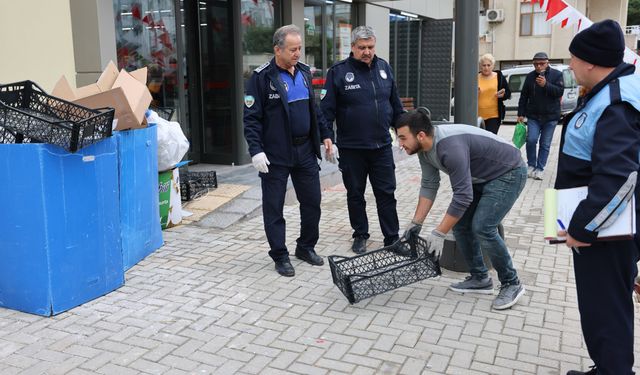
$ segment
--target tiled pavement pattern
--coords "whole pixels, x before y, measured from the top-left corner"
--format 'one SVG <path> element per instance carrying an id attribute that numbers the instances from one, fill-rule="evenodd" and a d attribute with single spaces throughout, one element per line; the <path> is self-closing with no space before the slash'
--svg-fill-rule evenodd
<path id="1" fill-rule="evenodd" d="M 267 254 L 267 245 L 260 216 L 244 219 L 222 230 L 187 224 L 165 231 L 166 245 L 127 272 L 125 287 L 51 319 L 0 308 L 0 374 L 397 374 L 563 374 L 570 369 L 585 369 L 590 363 L 581 337 L 570 253 L 566 248 L 546 245 L 542 242 L 542 190 L 553 183 L 560 128 L 556 129 L 550 164 L 543 182 L 531 180 L 504 223 L 507 241 L 528 292 L 513 309 L 499 312 L 490 310 L 492 296 L 461 295 L 448 290 L 446 285 L 465 276 L 447 271 L 438 279 L 430 279 L 350 305 L 332 283 L 328 265 L 316 268 L 293 259 L 297 275 L 293 278 L 278 277 Z M 320 255 L 350 255 L 350 231 L 343 188 L 339 185 L 324 191 L 321 236 L 317 249 Z M 416 156 L 397 162 L 398 191 L 397 196 L 401 227 L 410 222 L 417 198 L 420 171 Z M 297 204 L 286 206 L 289 245 L 293 248 L 299 225 Z M 382 246 L 372 193 L 368 192 L 372 240 L 369 249 Z M 451 196 L 446 185 L 436 201 L 434 218 L 439 218 Z M 513 126 L 502 127 L 501 135 L 509 139 Z"/>

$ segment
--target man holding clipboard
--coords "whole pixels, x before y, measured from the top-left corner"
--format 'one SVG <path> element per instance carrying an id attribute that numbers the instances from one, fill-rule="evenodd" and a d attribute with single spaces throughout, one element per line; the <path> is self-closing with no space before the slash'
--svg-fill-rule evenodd
<path id="1" fill-rule="evenodd" d="M 567 375 L 586 374 L 633 374 L 633 344 L 634 310 L 632 294 L 640 252 L 640 243 L 637 219 L 635 235 L 629 239 L 597 240 L 599 232 L 611 225 L 631 201 L 631 196 L 640 197 L 640 189 L 636 181 L 640 165 L 640 76 L 634 74 L 635 66 L 623 62 L 625 46 L 622 30 L 616 21 L 606 20 L 594 24 L 577 34 L 570 44 L 571 60 L 570 66 L 579 84 L 586 88 L 587 94 L 576 109 L 564 120 L 555 189 L 587 187 L 586 198 L 580 201 L 569 221 L 564 223 L 566 231 L 559 230 L 558 235 L 566 237 L 566 246 L 576 249 L 573 254 L 578 303 L 583 334 L 589 354 L 595 365 L 589 372 L 569 371 Z"/>

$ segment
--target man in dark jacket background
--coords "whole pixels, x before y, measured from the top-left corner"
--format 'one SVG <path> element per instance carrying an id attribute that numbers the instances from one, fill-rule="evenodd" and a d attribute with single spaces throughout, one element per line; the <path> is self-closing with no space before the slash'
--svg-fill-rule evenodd
<path id="1" fill-rule="evenodd" d="M 521 92 L 518 107 L 518 122 L 523 122 L 525 117 L 527 118 L 527 136 L 526 147 L 528 170 L 528 176 L 537 180 L 543 180 L 543 172 L 546 165 L 555 128 L 560 118 L 560 100 L 564 91 L 563 77 L 561 72 L 549 66 L 547 53 L 538 51 L 533 58 L 533 65 L 535 69 L 527 75 Z M 536 149 L 539 142 L 539 149 Z"/>
<path id="2" fill-rule="evenodd" d="M 399 225 L 396 208 L 395 190 L 396 186 L 394 161 L 391 146 L 390 129 L 400 114 L 404 112 L 396 87 L 392 71 L 388 63 L 375 55 L 376 36 L 373 29 L 368 26 L 359 26 L 354 29 L 351 36 L 351 52 L 350 57 L 337 63 L 328 71 L 325 86 L 321 93 L 321 108 L 327 124 L 332 124 L 335 118 L 337 127 L 337 137 L 336 142 L 340 152 L 339 165 L 347 192 L 348 211 L 354 239 L 352 250 L 356 253 L 366 252 L 366 241 L 370 236 L 364 196 L 368 176 L 376 201 L 377 211 L 385 246 L 389 245 L 398 240 Z"/>
<path id="3" fill-rule="evenodd" d="M 275 58 L 255 69 L 247 84 L 244 102 L 244 131 L 253 165 L 258 170 L 261 177 L 264 227 L 270 247 L 269 254 L 274 261 L 276 271 L 281 275 L 289 277 L 296 275 L 286 246 L 285 225 L 283 209 L 288 179 L 290 175 L 300 206 L 301 227 L 295 253 L 296 257 L 312 265 L 323 265 L 323 259 L 315 253 L 314 247 L 319 239 L 320 202 L 321 197 L 318 160 L 320 156 L 320 132 L 326 148 L 331 148 L 331 130 L 324 128 L 322 121 L 318 121 L 311 83 L 311 75 L 309 67 L 299 61 L 302 45 L 300 30 L 296 25 L 286 25 L 275 31 L 273 38 Z"/>

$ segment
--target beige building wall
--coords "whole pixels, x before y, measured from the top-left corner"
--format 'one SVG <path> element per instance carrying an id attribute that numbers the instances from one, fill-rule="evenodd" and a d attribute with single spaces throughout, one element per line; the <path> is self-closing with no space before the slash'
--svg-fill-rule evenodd
<path id="1" fill-rule="evenodd" d="M 628 0 L 589 0 L 587 6 L 587 12 L 584 14 L 593 21 L 596 22 L 607 18 L 617 20 L 623 28 L 626 27 L 626 23 L 628 7 Z"/>
<path id="2" fill-rule="evenodd" d="M 24 80 L 33 80 L 48 92 L 52 89 L 60 75 L 65 74 L 75 85 L 75 65 L 69 0 L 27 0 L 13 1 L 7 0 L 0 3 L 0 46 L 2 46 L 2 57 L 0 61 L 0 83 L 9 83 Z"/>
<path id="3" fill-rule="evenodd" d="M 568 47 L 575 33 L 574 26 L 562 28 L 558 25 L 553 25 L 551 35 L 541 36 L 520 36 L 520 9 L 521 1 L 507 0 L 493 0 L 489 2 L 489 8 L 504 9 L 504 21 L 499 23 L 487 23 L 486 28 L 488 36 L 486 39 L 491 42 L 482 43 L 482 37 L 480 50 L 493 53 L 497 61 L 529 61 L 537 51 L 546 51 L 551 59 L 561 59 L 567 62 L 570 58 Z M 615 19 L 624 26 L 628 5 L 628 0 L 612 0 L 608 1 L 594 0 L 564 0 L 594 22 L 607 18 Z M 481 23 L 486 22 L 486 18 L 481 18 Z"/>
<path id="4" fill-rule="evenodd" d="M 453 18 L 454 0 L 399 0 L 395 1 L 376 1 L 374 4 L 407 12 L 414 14 L 436 19 L 449 19 Z"/>

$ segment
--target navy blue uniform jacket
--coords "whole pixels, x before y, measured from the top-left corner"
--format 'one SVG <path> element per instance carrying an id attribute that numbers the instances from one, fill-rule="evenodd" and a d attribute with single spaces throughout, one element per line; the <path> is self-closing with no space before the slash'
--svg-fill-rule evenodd
<path id="1" fill-rule="evenodd" d="M 564 83 L 562 73 L 548 66 L 545 73 L 546 83 L 545 87 L 540 87 L 536 82 L 536 78 L 539 74 L 534 70 L 526 75 L 520 96 L 518 107 L 518 116 L 522 116 L 543 122 L 559 120 L 561 114 L 560 99 L 563 95 L 564 91 Z"/>
<path id="2" fill-rule="evenodd" d="M 244 132 L 249 148 L 249 154 L 253 156 L 264 151 L 268 159 L 273 165 L 294 166 L 293 155 L 292 137 L 287 93 L 274 58 L 269 62 L 255 69 L 247 84 L 244 103 Z M 331 138 L 331 131 L 325 128 L 323 122 L 316 119 L 318 114 L 311 82 L 311 75 L 309 67 L 305 64 L 298 62 L 295 69 L 304 75 L 306 85 L 309 91 L 309 115 L 311 116 L 310 137 L 316 156 L 320 159 L 320 134 L 322 126 L 322 139 Z"/>
<path id="3" fill-rule="evenodd" d="M 385 60 L 374 56 L 370 66 L 354 58 L 351 53 L 350 57 L 335 64 L 328 72 L 324 90 L 321 96 L 320 106 L 324 118 L 329 126 L 335 119 L 337 126 L 337 146 L 352 149 L 378 149 L 391 143 L 389 128 L 393 126 L 397 118 L 404 112 L 401 101 L 398 95 L 391 68 Z"/>

